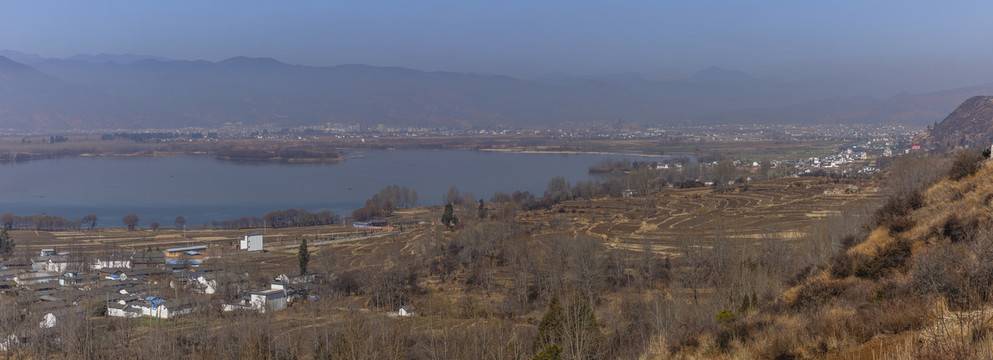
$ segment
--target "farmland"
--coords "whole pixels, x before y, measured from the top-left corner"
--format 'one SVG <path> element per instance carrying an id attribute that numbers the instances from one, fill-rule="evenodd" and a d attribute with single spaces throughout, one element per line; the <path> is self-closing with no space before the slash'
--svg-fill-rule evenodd
<path id="1" fill-rule="evenodd" d="M 274 353 L 290 352 L 307 358 L 328 341 L 355 341 L 356 336 L 399 337 L 418 344 L 415 350 L 393 347 L 361 350 L 369 354 L 404 354 L 420 358 L 439 350 L 439 341 L 452 342 L 460 354 L 474 358 L 472 351 L 488 351 L 486 337 L 498 333 L 511 347 L 502 349 L 508 357 L 529 357 L 533 332 L 550 296 L 566 293 L 568 302 L 591 301 L 603 323 L 601 331 L 605 339 L 596 352 L 619 356 L 649 345 L 652 331 L 627 346 L 616 342 L 630 321 L 615 317 L 634 295 L 647 306 L 662 300 L 682 315 L 649 326 L 667 327 L 671 320 L 705 328 L 711 315 L 727 305 L 722 296 L 758 293 L 758 301 L 769 302 L 786 286 L 784 278 L 815 259 L 805 259 L 808 250 L 835 240 L 882 199 L 877 180 L 835 179 L 807 177 L 775 179 L 739 185 L 728 192 L 718 193 L 711 188 L 661 190 L 648 197 L 605 197 L 586 200 L 568 200 L 544 209 L 522 210 L 514 203 L 486 203 L 488 216 L 479 219 L 474 206 L 456 206 L 456 215 L 463 220 L 453 230 L 439 224 L 440 206 L 399 210 L 390 220 L 404 225 L 403 232 L 376 234 L 344 224 L 272 229 L 215 230 L 211 229 L 103 229 L 55 232 L 20 230 L 10 232 L 17 243 L 16 258 L 35 256 L 42 247 L 72 252 L 85 260 L 116 251 L 157 251 L 176 246 L 207 245 L 205 265 L 226 272 L 246 271 L 249 289 L 281 274 L 297 273 L 297 244 L 305 238 L 311 245 L 310 273 L 331 273 L 329 282 L 315 284 L 313 300 L 298 300 L 287 310 L 268 314 L 221 314 L 208 309 L 236 293 L 224 293 L 200 300 L 205 312 L 193 320 L 189 318 L 132 324 L 125 320 L 93 318 L 91 326 L 114 328 L 140 326 L 135 336 L 170 337 L 181 343 L 205 336 L 228 346 L 232 340 L 201 332 L 203 326 L 228 329 L 238 343 L 255 343 Z M 759 261 L 778 260 L 768 265 L 770 276 L 763 281 L 710 282 L 687 275 L 700 254 L 718 252 Z M 266 232 L 267 252 L 250 254 L 236 249 L 238 239 L 247 232 Z M 399 320 L 384 316 L 401 303 L 418 308 L 415 319 Z M 193 346 L 184 349 L 208 358 L 221 349 Z M 159 342 L 153 353 L 178 349 L 174 343 Z M 671 333 L 673 339 L 688 338 L 693 332 Z M 135 350 L 108 349 L 127 354 Z M 259 339 L 259 330 L 271 335 Z"/>

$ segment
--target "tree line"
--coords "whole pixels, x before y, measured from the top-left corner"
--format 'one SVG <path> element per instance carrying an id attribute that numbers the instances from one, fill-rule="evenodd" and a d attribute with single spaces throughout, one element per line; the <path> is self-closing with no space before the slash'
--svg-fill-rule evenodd
<path id="1" fill-rule="evenodd" d="M 391 185 L 384 188 L 367 200 L 364 207 L 354 210 L 351 214 L 352 219 L 356 221 L 367 221 L 379 217 L 390 216 L 396 210 L 414 206 L 418 200 L 418 196 L 417 192 L 411 189 L 397 185 Z"/>
<path id="2" fill-rule="evenodd" d="M 310 226 L 338 224 L 342 222 L 341 216 L 332 211 L 311 212 L 304 209 L 287 209 L 270 212 L 261 217 L 254 216 L 222 221 L 214 221 L 210 224 L 215 229 L 231 230 L 236 229 L 262 227 L 282 228 L 287 227 Z M 99 218 L 95 215 L 87 215 L 77 219 L 67 219 L 59 216 L 39 214 L 24 216 L 18 216 L 8 213 L 0 216 L 0 225 L 7 230 L 19 230 L 26 229 L 40 231 L 93 230 L 98 226 Z M 123 225 L 130 230 L 136 230 L 141 218 L 135 214 L 125 215 L 121 220 Z M 182 229 L 187 222 L 184 216 L 177 216 L 174 221 L 175 229 Z M 152 230 L 159 230 L 160 224 L 154 221 L 148 224 Z"/>
<path id="3" fill-rule="evenodd" d="M 341 216 L 332 211 L 326 210 L 318 212 L 313 212 L 303 209 L 287 209 L 285 210 L 279 210 L 268 213 L 261 217 L 254 216 L 222 221 L 213 221 L 211 225 L 214 229 L 232 230 L 236 229 L 264 227 L 279 228 L 305 226 L 312 226 L 337 224 L 342 222 Z"/>
<path id="4" fill-rule="evenodd" d="M 89 229 L 95 228 L 97 219 L 95 215 L 89 215 L 76 219 L 69 219 L 54 215 L 39 214 L 23 216 L 19 216 L 8 213 L 0 215 L 0 222 L 5 230 L 10 230 L 27 229 L 39 231 L 55 231 Z"/>

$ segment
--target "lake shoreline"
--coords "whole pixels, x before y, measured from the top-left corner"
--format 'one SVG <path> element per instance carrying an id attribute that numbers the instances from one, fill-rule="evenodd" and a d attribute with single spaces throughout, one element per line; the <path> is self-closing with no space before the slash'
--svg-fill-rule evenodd
<path id="1" fill-rule="evenodd" d="M 293 163 L 269 161 L 232 161 L 217 159 L 211 154 L 177 154 L 162 152 L 135 154 L 128 156 L 82 156 L 21 163 L 5 166 L 5 177 L 0 178 L 0 213 L 12 213 L 20 216 L 45 213 L 74 219 L 90 214 L 118 223 L 124 215 L 137 214 L 143 221 L 156 221 L 162 224 L 171 224 L 176 216 L 184 216 L 191 225 L 263 215 L 270 211 L 284 209 L 305 209 L 312 212 L 330 210 L 345 217 L 386 186 L 397 185 L 407 187 L 420 193 L 417 205 L 436 205 L 453 185 L 477 199 L 489 200 L 495 192 L 511 193 L 518 191 L 542 194 L 553 177 L 562 176 L 571 182 L 599 179 L 588 171 L 591 165 L 614 155 L 580 153 L 566 154 L 498 151 L 414 149 L 398 150 L 359 149 L 345 151 L 338 148 L 338 155 L 348 160 L 331 163 Z M 635 155 L 630 159 L 649 162 L 659 158 Z"/>

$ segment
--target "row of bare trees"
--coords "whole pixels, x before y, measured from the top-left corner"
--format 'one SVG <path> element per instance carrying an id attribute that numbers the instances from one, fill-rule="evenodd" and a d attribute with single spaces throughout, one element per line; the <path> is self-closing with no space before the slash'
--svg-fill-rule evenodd
<path id="1" fill-rule="evenodd" d="M 87 215 L 78 219 L 67 219 L 59 216 L 43 214 L 38 214 L 26 216 L 18 216 L 8 213 L 0 216 L 0 222 L 4 229 L 12 230 L 17 229 L 29 229 L 39 231 L 52 231 L 69 230 L 92 229 L 96 227 L 97 219 L 96 215 Z"/>

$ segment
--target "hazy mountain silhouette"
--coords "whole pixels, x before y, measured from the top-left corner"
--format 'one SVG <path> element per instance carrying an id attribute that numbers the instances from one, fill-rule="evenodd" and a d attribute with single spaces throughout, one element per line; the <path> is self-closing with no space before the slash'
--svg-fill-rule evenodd
<path id="1" fill-rule="evenodd" d="M 633 73 L 581 77 L 557 74 L 529 81 L 501 75 L 436 72 L 355 64 L 323 67 L 293 65 L 267 58 L 235 57 L 218 62 L 198 61 L 169 61 L 142 55 L 97 55 L 57 59 L 31 58 L 34 68 L 8 60 L 0 71 L 25 73 L 0 84 L 8 96 L 0 97 L 0 109 L 11 115 L 0 118 L 0 128 L 23 129 L 110 128 L 160 128 L 182 126 L 220 126 L 227 123 L 282 126 L 354 123 L 434 127 L 492 127 L 580 126 L 612 123 L 661 124 L 716 123 L 902 122 L 929 123 L 937 120 L 979 88 L 924 95 L 900 95 L 884 100 L 865 97 L 844 97 L 844 88 L 814 81 L 790 82 L 752 77 L 746 73 L 712 67 L 681 80 L 655 81 Z M 48 119 L 31 123 L 30 118 Z"/>
<path id="2" fill-rule="evenodd" d="M 703 70 L 692 75 L 684 80 L 686 82 L 709 85 L 720 86 L 751 86 L 758 85 L 761 81 L 741 71 L 723 69 L 715 66 Z"/>
<path id="3" fill-rule="evenodd" d="M 925 94 L 913 94 L 901 93 L 887 99 L 879 99 L 861 96 L 851 97 L 840 97 L 777 108 L 746 109 L 698 117 L 694 120 L 701 123 L 711 123 L 778 124 L 783 123 L 816 124 L 860 123 L 871 124 L 899 124 L 921 126 L 934 123 L 942 119 L 964 101 L 974 96 L 993 93 L 993 84 L 961 88 Z"/>
<path id="4" fill-rule="evenodd" d="M 64 81 L 45 74 L 31 67 L 11 60 L 5 57 L 0 57 L 0 129 L 12 129 L 24 131 L 56 129 L 105 128 L 122 128 L 149 127 L 154 125 L 146 116 L 135 110 L 133 106 L 103 93 Z"/>
<path id="5" fill-rule="evenodd" d="M 102 53 L 96 55 L 82 54 L 73 56 L 65 59 L 71 61 L 81 61 L 95 63 L 108 63 L 127 64 L 145 60 L 172 61 L 171 59 L 151 55 L 129 54 L 108 54 Z"/>
<path id="6" fill-rule="evenodd" d="M 0 56 L 6 57 L 7 59 L 25 64 L 32 64 L 46 60 L 46 58 L 36 54 L 32 54 L 11 50 L 0 50 Z"/>

